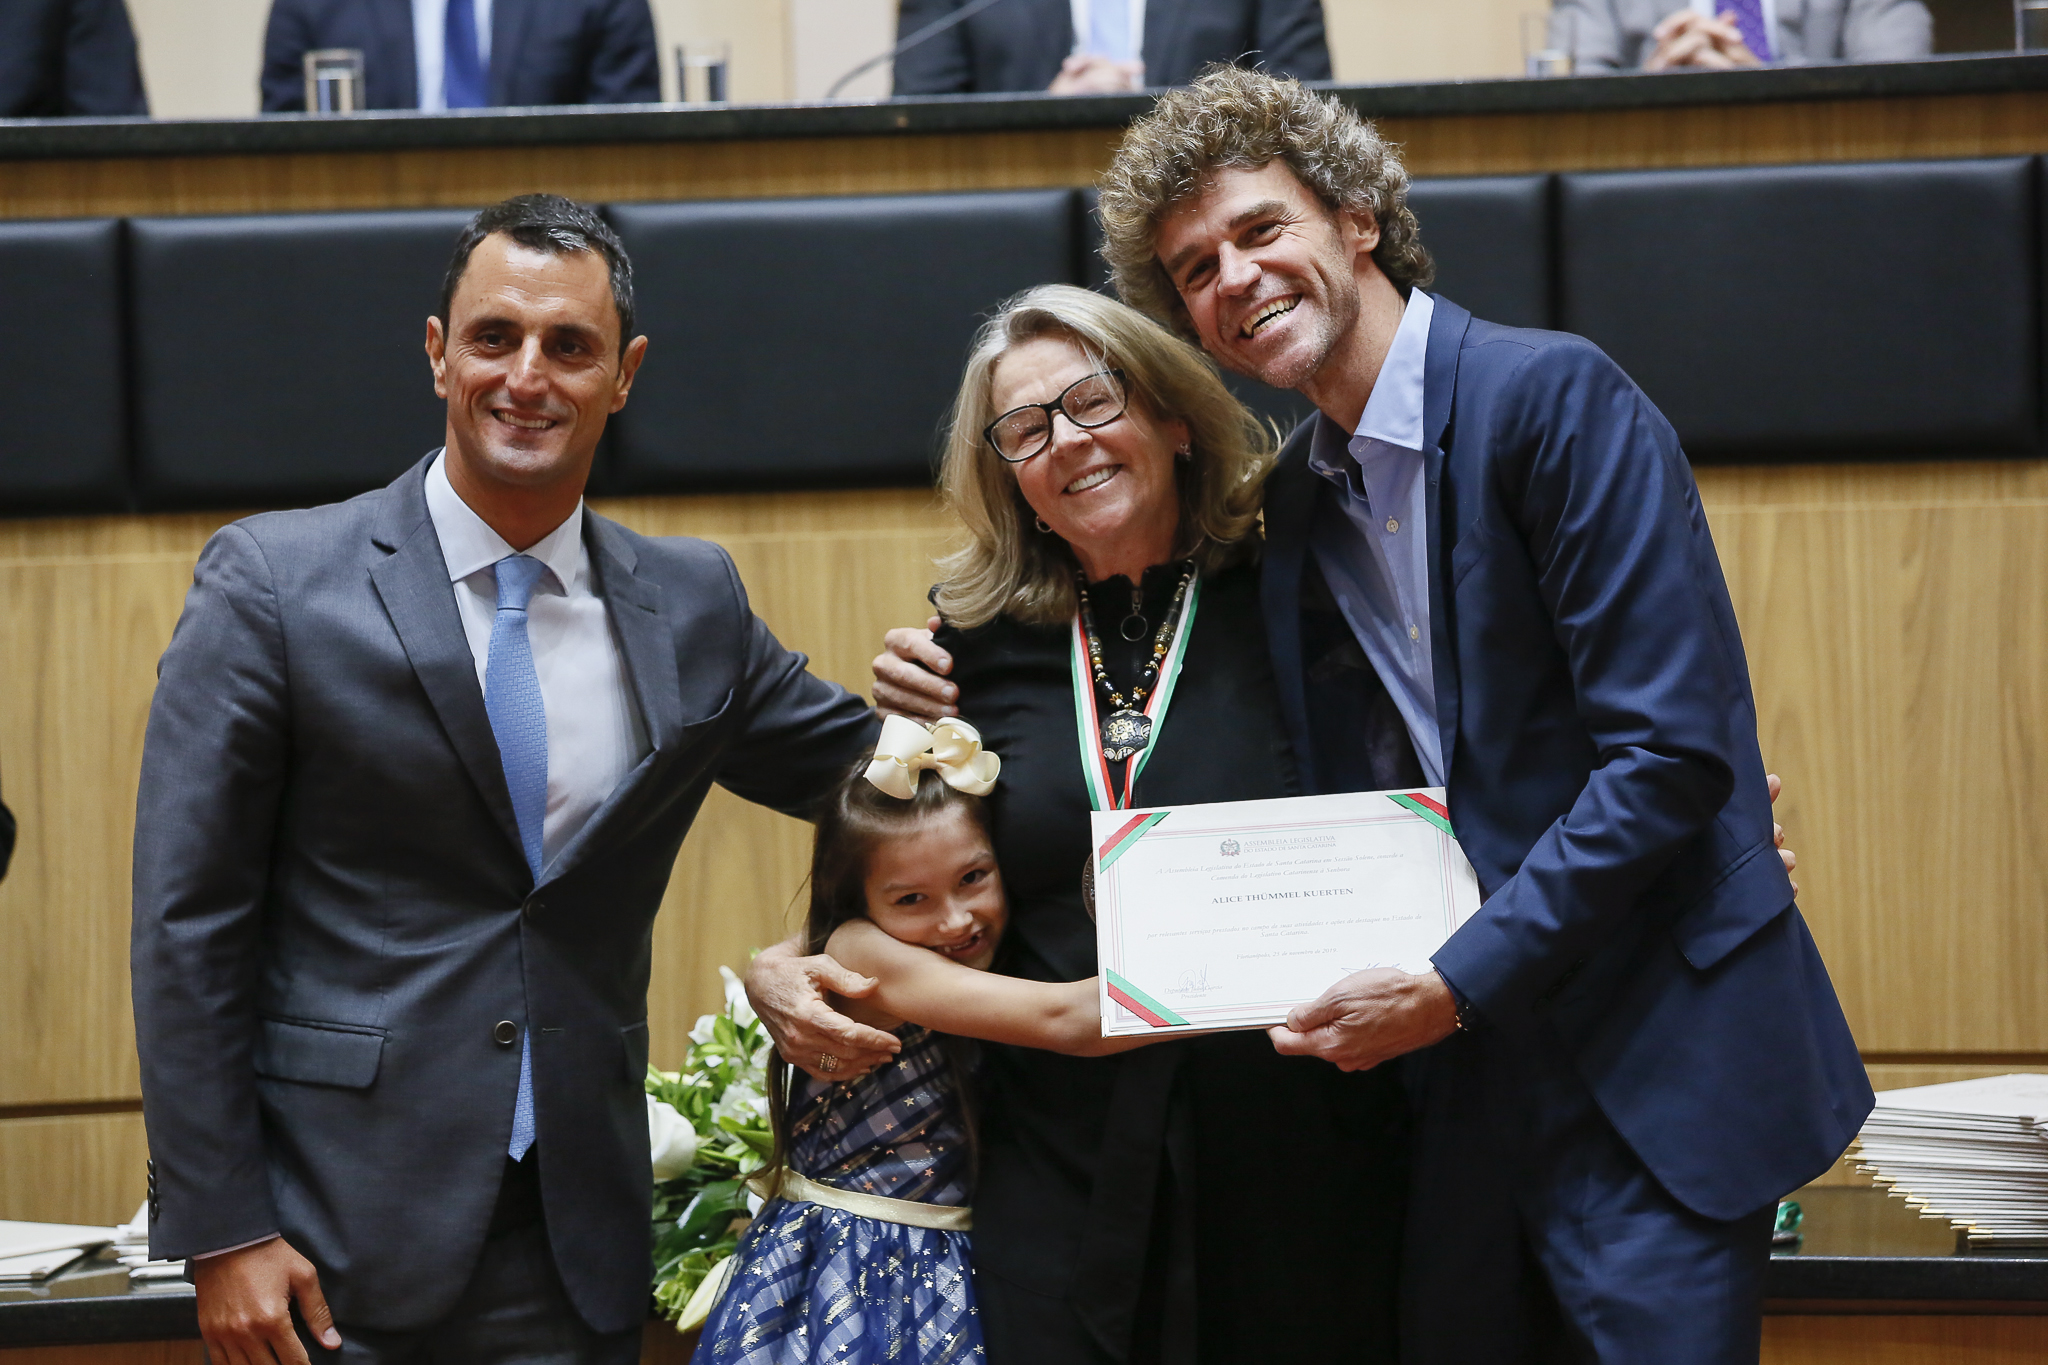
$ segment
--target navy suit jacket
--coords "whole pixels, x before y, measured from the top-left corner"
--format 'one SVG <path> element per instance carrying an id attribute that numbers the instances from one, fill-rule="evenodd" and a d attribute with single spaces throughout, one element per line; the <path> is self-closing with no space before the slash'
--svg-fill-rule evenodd
<path id="1" fill-rule="evenodd" d="M 1148 86 L 1185 85 L 1210 62 L 1236 63 L 1306 80 L 1331 79 L 1321 0 L 1147 0 L 1143 49 Z M 997 0 L 988 9 L 896 58 L 893 89 L 897 95 L 1046 90 L 1074 45 L 1074 33 L 1069 0 Z M 898 40 L 962 7 L 967 0 L 903 0 L 899 8 Z"/>
<path id="2" fill-rule="evenodd" d="M 649 0 L 493 0 L 488 98 L 492 106 L 647 103 L 661 100 L 658 58 Z M 273 0 L 266 32 L 261 92 L 265 112 L 304 110 L 303 53 L 320 48 L 357 48 L 364 53 L 366 106 L 373 109 L 414 109 L 418 102 L 411 0 Z"/>
<path id="3" fill-rule="evenodd" d="M 12 0 L 0 5 L 0 118 L 148 115 L 133 32 L 124 0 Z"/>
<path id="4" fill-rule="evenodd" d="M 1574 336 L 1488 324 L 1439 297 L 1427 346 L 1424 425 L 1435 687 L 1452 822 L 1480 880 L 1485 905 L 1434 957 L 1491 1028 L 1564 1050 L 1623 1139 L 1674 1196 L 1699 1213 L 1724 1220 L 1749 1213 L 1823 1172 L 1853 1138 L 1874 1100 L 1851 1035 L 1777 856 L 1744 651 L 1697 491 L 1675 433 L 1641 391 L 1595 345 Z M 1333 775 L 1317 772 L 1300 648 L 1301 588 L 1310 525 L 1330 485 L 1307 468 L 1308 423 L 1291 439 L 1266 492 L 1265 610 L 1283 707 L 1310 788 L 1325 790 Z"/>
<path id="5" fill-rule="evenodd" d="M 132 981 L 145 1116 L 155 1173 L 151 1249 L 166 1259 L 232 1246 L 277 1230 L 314 1263 L 338 1320 L 381 1330 L 419 1329 L 454 1307 L 482 1248 L 505 1166 L 522 1050 L 493 1036 L 509 1020 L 531 1040 L 541 1188 L 555 1263 L 578 1313 L 598 1331 L 632 1329 L 647 1318 L 651 1181 L 644 1092 L 652 925 L 682 841 L 712 783 L 796 815 L 819 801 L 872 743 L 875 722 L 864 701 L 816 677 L 755 618 L 728 555 L 703 540 L 645 538 L 586 510 L 583 536 L 652 749 L 535 881 L 524 856 L 497 746 L 423 489 L 424 460 L 389 487 L 337 505 L 256 516 L 224 528 L 209 541 L 161 668 L 146 735 L 135 834 Z"/>

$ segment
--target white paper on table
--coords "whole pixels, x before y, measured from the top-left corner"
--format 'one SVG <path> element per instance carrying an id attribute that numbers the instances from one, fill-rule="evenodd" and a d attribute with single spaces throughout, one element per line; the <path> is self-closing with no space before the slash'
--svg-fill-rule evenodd
<path id="1" fill-rule="evenodd" d="M 74 1263 L 86 1253 L 75 1246 L 15 1256 L 0 1258 L 0 1283 L 20 1283 L 40 1281 Z"/>
<path id="2" fill-rule="evenodd" d="M 1092 819 L 1103 1036 L 1144 1035 L 1164 1029 L 1267 1028 L 1344 976 L 1373 966 L 1428 971 L 1430 955 L 1480 907 L 1477 879 L 1451 832 L 1442 788 L 1094 812 Z"/>
<path id="3" fill-rule="evenodd" d="M 42 1252 L 68 1249 L 89 1250 L 117 1241 L 117 1229 L 97 1226 L 0 1220 L 0 1258 L 13 1258 Z"/>

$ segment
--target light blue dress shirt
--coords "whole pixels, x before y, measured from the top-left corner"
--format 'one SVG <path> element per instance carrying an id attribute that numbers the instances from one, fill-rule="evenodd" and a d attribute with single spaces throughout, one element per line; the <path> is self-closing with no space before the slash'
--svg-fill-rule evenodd
<path id="1" fill-rule="evenodd" d="M 444 86 L 446 6 L 451 0 L 412 0 L 411 7 L 414 29 L 418 108 L 422 110 L 446 110 Z M 493 0 L 452 0 L 457 3 L 473 3 L 480 60 L 487 74 L 490 65 Z"/>
<path id="2" fill-rule="evenodd" d="M 1445 780 L 1434 689 L 1429 586 L 1426 483 L 1422 453 L 1426 348 L 1434 300 L 1414 288 L 1355 433 L 1346 441 L 1337 425 L 1318 415 L 1308 465 L 1339 490 L 1334 512 L 1326 508 L 1313 527 L 1310 547 L 1344 617 L 1405 722 L 1428 784 L 1441 787 Z"/>

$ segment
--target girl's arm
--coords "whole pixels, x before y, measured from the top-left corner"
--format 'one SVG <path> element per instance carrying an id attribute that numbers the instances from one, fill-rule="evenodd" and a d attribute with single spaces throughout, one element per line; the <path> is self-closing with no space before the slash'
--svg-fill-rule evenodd
<path id="1" fill-rule="evenodd" d="M 1080 1056 L 1096 1056 L 1125 1051 L 1155 1039 L 1101 1037 L 1096 978 L 1070 983 L 1047 983 L 1013 978 L 964 966 L 932 950 L 895 940 L 864 918 L 843 923 L 832 935 L 826 952 L 851 970 L 876 978 L 879 984 L 868 1000 L 895 1016 L 940 1032 Z"/>

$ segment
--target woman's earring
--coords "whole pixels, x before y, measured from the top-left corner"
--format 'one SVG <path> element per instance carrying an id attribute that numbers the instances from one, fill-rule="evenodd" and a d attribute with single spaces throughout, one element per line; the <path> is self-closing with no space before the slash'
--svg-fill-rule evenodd
<path id="1" fill-rule="evenodd" d="M 1191 441 L 1183 441 L 1176 449 L 1175 454 L 1178 459 L 1187 460 L 1191 458 L 1192 450 Z"/>
<path id="2" fill-rule="evenodd" d="M 1046 521 L 1041 517 L 1036 517 L 1035 520 L 1036 529 L 1041 533 L 1051 533 L 1052 529 Z"/>

